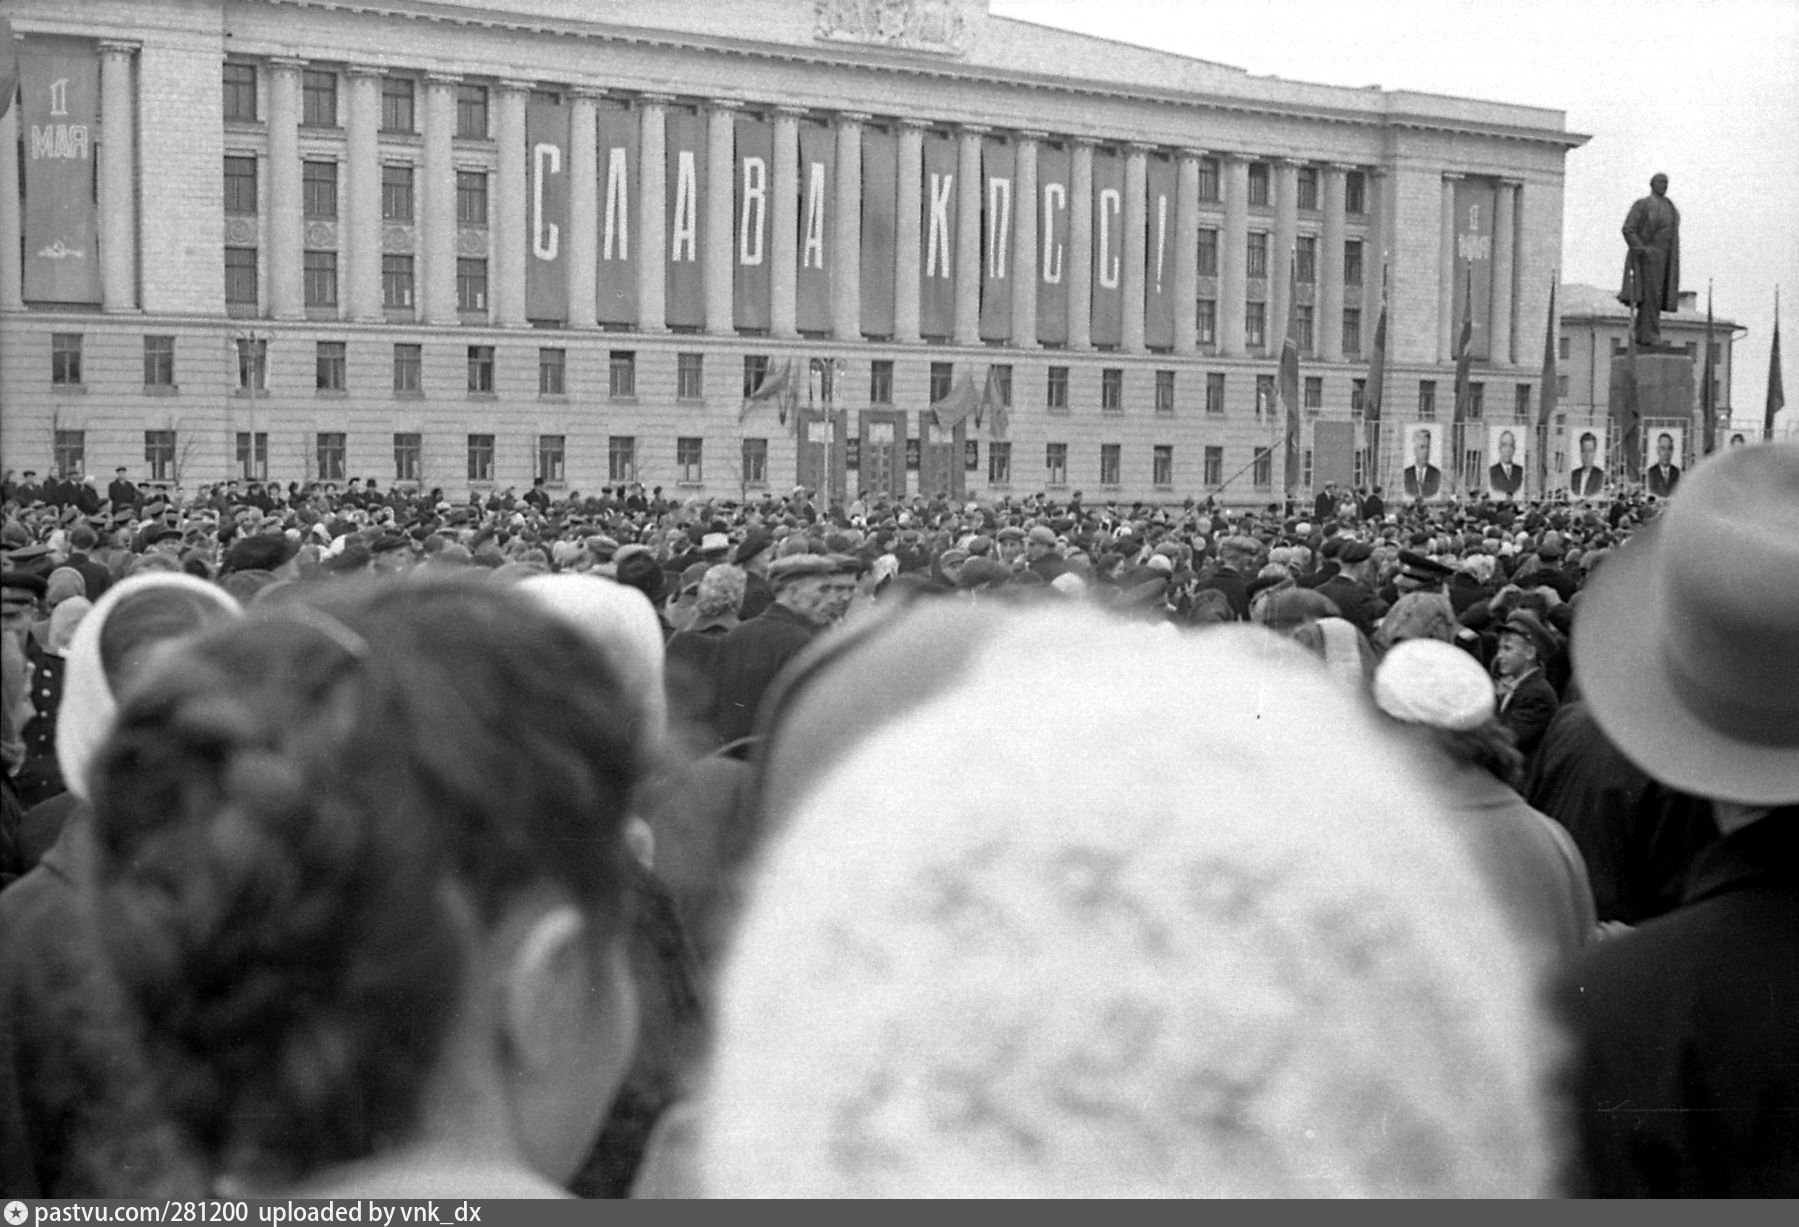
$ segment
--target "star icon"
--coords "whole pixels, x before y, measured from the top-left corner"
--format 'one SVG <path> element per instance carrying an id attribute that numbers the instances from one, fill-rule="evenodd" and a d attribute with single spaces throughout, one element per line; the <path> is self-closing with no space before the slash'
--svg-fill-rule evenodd
<path id="1" fill-rule="evenodd" d="M 26 1222 L 29 1216 L 29 1211 L 23 1202 L 15 1200 L 7 1203 L 4 1212 L 5 1221 L 12 1227 L 19 1227 Z"/>

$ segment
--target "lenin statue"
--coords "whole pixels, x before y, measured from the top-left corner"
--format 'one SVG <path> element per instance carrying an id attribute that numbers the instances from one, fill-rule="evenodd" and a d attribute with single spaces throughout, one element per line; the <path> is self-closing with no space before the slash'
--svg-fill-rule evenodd
<path id="1" fill-rule="evenodd" d="M 1641 346 L 1654 346 L 1660 343 L 1659 313 L 1677 311 L 1680 282 L 1679 212 L 1667 196 L 1667 175 L 1659 173 L 1650 180 L 1651 194 L 1634 202 L 1621 229 L 1629 248 L 1619 301 L 1636 308 L 1636 341 Z"/>

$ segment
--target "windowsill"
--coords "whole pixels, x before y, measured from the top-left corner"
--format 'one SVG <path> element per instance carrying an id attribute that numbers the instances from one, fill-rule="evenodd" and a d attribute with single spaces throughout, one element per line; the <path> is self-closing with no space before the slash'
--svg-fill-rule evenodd
<path id="1" fill-rule="evenodd" d="M 1046 407 L 1046 414 L 1050 416 L 1065 417 L 1070 416 L 1070 410 L 1065 407 Z"/>
<path id="2" fill-rule="evenodd" d="M 86 385 L 81 382 L 53 382 L 52 387 L 54 395 L 85 395 L 87 391 Z"/>
<path id="3" fill-rule="evenodd" d="M 1108 417 L 1120 417 L 1124 416 L 1124 410 L 1121 408 L 1101 408 L 1102 415 Z"/>
<path id="4" fill-rule="evenodd" d="M 231 318 L 258 318 L 260 314 L 259 304 L 250 302 L 227 302 L 227 315 Z"/>
<path id="5" fill-rule="evenodd" d="M 315 398 L 326 400 L 343 400 L 348 398 L 347 389 L 333 388 L 320 388 L 315 390 Z"/>
<path id="6" fill-rule="evenodd" d="M 539 403 L 567 403 L 569 397 L 564 393 L 544 393 L 540 392 L 538 397 Z"/>
<path id="7" fill-rule="evenodd" d="M 1154 417 L 1170 419 L 1176 417 L 1175 411 L 1171 409 L 1156 409 Z"/>
<path id="8" fill-rule="evenodd" d="M 163 385 L 155 385 L 145 384 L 143 393 L 148 396 L 173 396 L 178 395 L 180 390 L 178 385 L 169 384 Z"/>
<path id="9" fill-rule="evenodd" d="M 706 407 L 708 401 L 703 397 L 678 397 L 676 402 L 678 406 L 682 406 L 702 408 Z"/>
<path id="10" fill-rule="evenodd" d="M 231 394 L 234 399 L 257 399 L 265 397 L 269 390 L 265 387 L 252 389 L 240 387 L 233 389 Z"/>
<path id="11" fill-rule="evenodd" d="M 399 306 L 383 305 L 383 317 L 385 322 L 397 324 L 408 324 L 415 321 L 415 309 L 411 306 Z"/>
<path id="12" fill-rule="evenodd" d="M 467 399 L 479 401 L 492 401 L 497 400 L 497 394 L 491 391 L 482 391 L 470 390 L 467 394 Z"/>
<path id="13" fill-rule="evenodd" d="M 380 140 L 410 144 L 422 144 L 422 135 L 417 130 L 380 129 L 377 134 Z"/>
<path id="14" fill-rule="evenodd" d="M 305 309 L 305 318 L 310 322 L 335 322 L 339 319 L 338 308 L 335 304 L 330 305 L 318 306 L 309 305 Z"/>
<path id="15" fill-rule="evenodd" d="M 394 399 L 401 400 L 424 400 L 424 392 L 419 389 L 394 389 L 393 394 Z"/>
<path id="16" fill-rule="evenodd" d="M 344 130 L 340 124 L 311 124 L 303 121 L 297 127 L 301 133 L 322 134 L 336 134 L 341 135 Z"/>
<path id="17" fill-rule="evenodd" d="M 640 402 L 635 394 L 618 394 L 616 395 L 609 395 L 608 399 L 609 403 L 618 405 L 635 406 Z"/>
<path id="18" fill-rule="evenodd" d="M 266 131 L 266 121 L 259 118 L 249 117 L 233 117 L 227 116 L 223 121 L 227 131 L 234 131 L 259 132 Z"/>
<path id="19" fill-rule="evenodd" d="M 703 487 L 704 483 L 702 480 L 683 480 L 676 483 L 677 488 L 690 489 L 695 489 Z"/>
<path id="20" fill-rule="evenodd" d="M 473 326 L 486 326 L 489 322 L 488 313 L 484 311 L 472 311 L 459 308 L 459 324 Z"/>

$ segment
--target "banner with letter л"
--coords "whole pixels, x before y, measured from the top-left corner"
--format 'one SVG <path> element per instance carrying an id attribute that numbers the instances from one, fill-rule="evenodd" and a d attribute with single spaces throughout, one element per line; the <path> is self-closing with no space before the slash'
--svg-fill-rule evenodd
<path id="1" fill-rule="evenodd" d="M 638 312 L 636 269 L 637 212 L 638 204 L 636 191 L 640 138 L 640 119 L 627 103 L 601 99 L 596 105 L 598 138 L 598 288 L 597 319 L 604 324 L 636 325 Z"/>

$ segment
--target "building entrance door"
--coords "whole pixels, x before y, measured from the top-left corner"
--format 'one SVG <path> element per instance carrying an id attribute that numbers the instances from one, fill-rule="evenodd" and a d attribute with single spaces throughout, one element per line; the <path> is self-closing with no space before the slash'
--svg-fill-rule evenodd
<path id="1" fill-rule="evenodd" d="M 902 462 L 899 454 L 894 421 L 889 418 L 874 420 L 865 418 L 863 424 L 859 476 L 859 492 L 865 499 L 871 497 L 893 497 L 895 493 L 894 469 Z"/>

